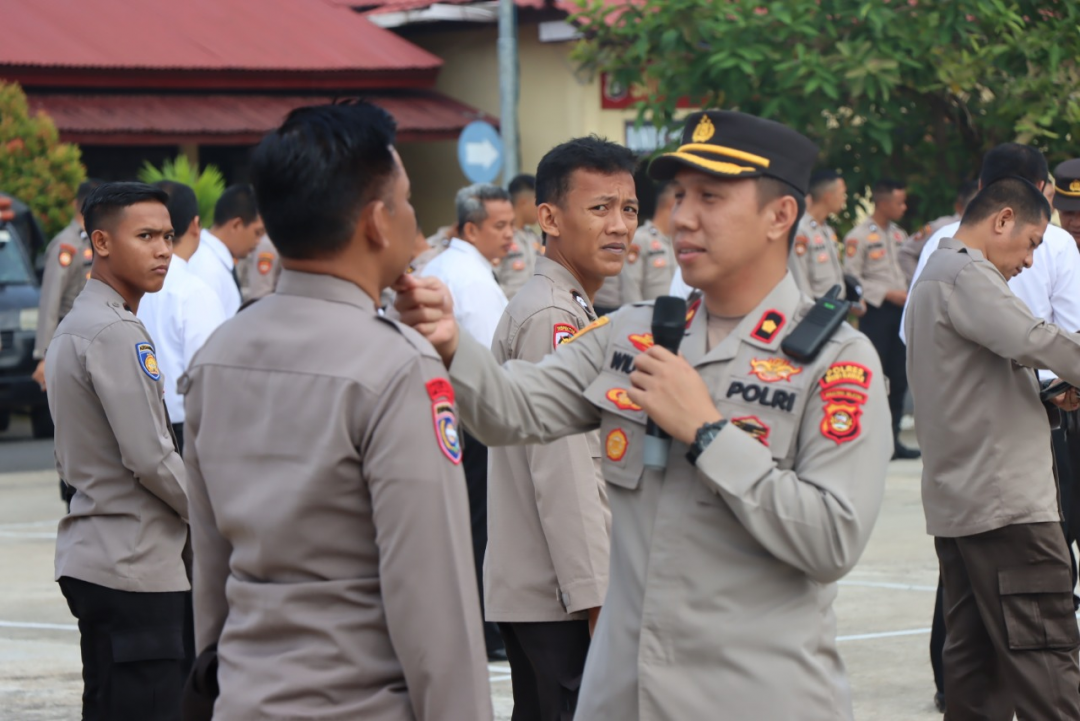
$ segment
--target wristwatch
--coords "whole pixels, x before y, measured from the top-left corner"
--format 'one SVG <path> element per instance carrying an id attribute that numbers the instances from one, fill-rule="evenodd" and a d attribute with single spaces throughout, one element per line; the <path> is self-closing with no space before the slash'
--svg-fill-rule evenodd
<path id="1" fill-rule="evenodd" d="M 686 454 L 687 459 L 691 465 L 695 465 L 698 458 L 705 450 L 729 422 L 724 419 L 714 422 L 705 424 L 698 429 L 696 433 L 694 442 L 690 445 Z"/>

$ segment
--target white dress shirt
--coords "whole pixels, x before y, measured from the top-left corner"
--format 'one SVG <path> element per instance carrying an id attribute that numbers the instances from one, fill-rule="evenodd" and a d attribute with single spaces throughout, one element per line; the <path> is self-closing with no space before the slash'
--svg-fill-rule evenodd
<path id="1" fill-rule="evenodd" d="M 235 263 L 231 253 L 222 241 L 204 228 L 201 232 L 199 247 L 190 259 L 189 270 L 207 284 L 218 296 L 227 318 L 234 317 L 241 304 L 241 296 L 236 276 L 234 274 Z"/>
<path id="2" fill-rule="evenodd" d="M 143 323 L 154 342 L 157 360 L 164 378 L 165 388 L 164 395 L 172 423 L 183 423 L 185 417 L 182 397 L 177 392 L 177 382 L 188 367 L 194 355 L 202 346 L 214 330 L 226 320 L 225 313 L 216 294 L 208 285 L 190 271 L 188 262 L 174 255 L 162 288 L 159 292 L 144 295 L 139 305 L 137 316 Z"/>
<path id="3" fill-rule="evenodd" d="M 496 329 L 508 302 L 494 275 L 494 268 L 473 244 L 454 237 L 446 250 L 430 261 L 422 271 L 422 276 L 438 277 L 450 290 L 453 300 L 455 318 L 461 327 L 487 348 L 491 347 Z"/>
<path id="4" fill-rule="evenodd" d="M 669 291 L 669 295 L 680 297 L 687 299 L 695 289 L 684 282 L 680 267 L 676 267 L 670 287 Z"/>
<path id="5" fill-rule="evenodd" d="M 1052 224 L 1047 227 L 1042 243 L 1034 252 L 1033 265 L 1007 282 L 1015 295 L 1023 301 L 1034 316 L 1070 332 L 1080 332 L 1080 253 L 1072 236 L 1062 228 Z M 953 237 L 959 228 L 961 223 L 954 223 L 938 230 L 926 243 L 919 260 L 912 282 L 912 288 L 926 266 L 931 254 L 937 250 L 942 239 Z M 900 329 L 900 338 L 906 343 L 904 325 L 907 309 L 906 303 Z"/>

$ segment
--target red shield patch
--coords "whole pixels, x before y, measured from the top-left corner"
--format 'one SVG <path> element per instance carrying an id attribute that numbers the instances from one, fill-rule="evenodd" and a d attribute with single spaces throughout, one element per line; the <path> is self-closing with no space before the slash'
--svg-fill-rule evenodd
<path id="1" fill-rule="evenodd" d="M 838 401 L 826 401 L 824 409 L 825 413 L 821 426 L 821 431 L 824 436 L 836 442 L 838 445 L 856 439 L 861 433 L 860 417 L 863 409 L 860 404 L 836 400 Z"/>
<path id="2" fill-rule="evenodd" d="M 449 460 L 456 465 L 461 463 L 463 452 L 461 440 L 457 426 L 457 420 L 454 408 L 454 393 L 450 382 L 442 377 L 430 381 L 425 385 L 432 402 L 432 414 L 436 439 L 440 449 Z"/>

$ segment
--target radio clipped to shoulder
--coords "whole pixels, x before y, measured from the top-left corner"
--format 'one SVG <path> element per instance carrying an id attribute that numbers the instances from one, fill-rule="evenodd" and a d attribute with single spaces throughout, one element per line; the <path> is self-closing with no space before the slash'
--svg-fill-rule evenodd
<path id="1" fill-rule="evenodd" d="M 851 302 L 838 298 L 842 290 L 841 285 L 835 285 L 822 298 L 818 299 L 812 309 L 782 342 L 781 349 L 786 355 L 804 364 L 812 362 L 835 332 L 846 319 L 851 307 Z"/>

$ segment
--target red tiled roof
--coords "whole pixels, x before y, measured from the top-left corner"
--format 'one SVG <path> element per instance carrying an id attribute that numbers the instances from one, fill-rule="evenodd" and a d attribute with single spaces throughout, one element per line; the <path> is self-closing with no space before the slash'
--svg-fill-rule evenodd
<path id="1" fill-rule="evenodd" d="M 0 0 L 3 30 L 0 45 L 0 77 L 6 67 L 105 68 L 164 70 L 315 71 L 320 72 L 371 70 L 376 71 L 437 69 L 442 60 L 391 32 L 375 26 L 358 13 L 317 0 Z"/>
<path id="2" fill-rule="evenodd" d="M 365 14 L 378 14 L 423 9 L 427 8 L 434 4 L 457 5 L 475 4 L 481 0 L 326 0 L 332 4 L 351 7 L 359 9 Z M 515 5 L 520 8 L 542 9 L 546 7 L 546 0 L 515 0 Z M 557 1 L 556 5 L 564 4 Z"/>
<path id="3" fill-rule="evenodd" d="M 54 121 L 65 141 L 92 144 L 175 144 L 191 142 L 206 144 L 248 144 L 256 142 L 267 132 L 277 126 L 291 110 L 301 106 L 332 101 L 328 96 L 213 94 L 31 94 L 28 99 L 32 110 L 44 110 Z M 480 119 L 497 124 L 495 119 L 471 107 L 432 91 L 370 94 L 364 96 L 396 117 L 400 141 L 454 139 L 470 121 Z"/>

